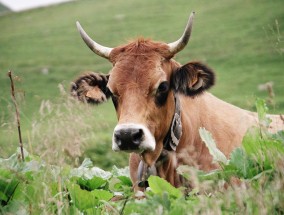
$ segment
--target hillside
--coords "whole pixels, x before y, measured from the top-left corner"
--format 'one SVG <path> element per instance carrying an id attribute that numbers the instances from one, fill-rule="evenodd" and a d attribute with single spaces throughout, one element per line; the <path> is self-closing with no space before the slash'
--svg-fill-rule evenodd
<path id="1" fill-rule="evenodd" d="M 0 15 L 2 15 L 9 11 L 9 9 L 2 4 L 0 2 Z"/>
<path id="2" fill-rule="evenodd" d="M 107 46 L 117 46 L 141 35 L 145 37 L 160 41 L 171 42 L 177 39 L 183 31 L 184 26 L 191 11 L 195 11 L 196 15 L 192 37 L 188 47 L 177 55 L 176 59 L 182 63 L 198 59 L 204 61 L 215 70 L 217 75 L 217 84 L 210 92 L 225 100 L 246 109 L 254 110 L 254 103 L 255 97 L 268 98 L 268 92 L 258 90 L 259 85 L 272 80 L 275 96 L 274 103 L 270 107 L 271 112 L 277 113 L 284 112 L 284 96 L 283 92 L 284 80 L 283 72 L 284 64 L 283 42 L 284 4 L 282 0 L 267 1 L 263 0 L 244 0 L 192 1 L 178 0 L 174 2 L 165 0 L 162 4 L 158 1 L 119 0 L 115 1 L 107 0 L 89 1 L 72 2 L 61 5 L 1 16 L 0 23 L 0 80 L 1 92 L 0 97 L 1 121 L 2 127 L 0 145 L 15 144 L 16 131 L 7 136 L 3 135 L 12 127 L 6 126 L 11 122 L 13 111 L 11 107 L 9 81 L 6 74 L 10 68 L 20 78 L 16 81 L 22 114 L 23 133 L 26 139 L 43 100 L 55 101 L 61 96 L 57 85 L 62 83 L 68 91 L 70 82 L 83 71 L 90 70 L 107 73 L 111 67 L 110 63 L 92 53 L 82 41 L 74 24 L 78 19 L 87 31 L 91 35 L 99 42 Z M 104 130 L 97 141 L 102 141 L 109 144 L 112 129 L 116 119 L 113 107 L 109 103 L 98 108 L 100 117 L 95 118 L 96 123 L 105 123 Z"/>

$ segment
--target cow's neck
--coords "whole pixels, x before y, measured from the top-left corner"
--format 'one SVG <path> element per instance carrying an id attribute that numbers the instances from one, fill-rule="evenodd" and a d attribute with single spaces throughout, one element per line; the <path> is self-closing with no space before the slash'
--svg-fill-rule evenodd
<path id="1" fill-rule="evenodd" d="M 183 96 L 179 96 L 181 108 L 182 130 L 182 135 L 176 150 L 168 150 L 164 149 L 163 152 L 152 169 L 149 174 L 156 174 L 170 182 L 173 185 L 177 187 L 184 185 L 183 179 L 177 173 L 176 168 L 180 165 L 186 165 L 193 166 L 206 171 L 218 168 L 218 166 L 212 163 L 212 157 L 209 153 L 208 149 L 202 141 L 199 134 L 199 128 L 204 127 L 211 133 L 219 149 L 228 157 L 231 151 L 236 147 L 240 146 L 242 139 L 248 128 L 257 122 L 255 113 L 244 110 L 225 102 L 208 93 L 204 93 L 203 95 L 194 98 L 190 98 Z"/>
<path id="2" fill-rule="evenodd" d="M 211 133 L 219 149 L 228 157 L 233 149 L 241 145 L 242 139 L 248 128 L 257 123 L 257 119 L 256 114 L 242 109 L 225 102 L 208 93 L 204 93 L 203 95 L 193 98 L 191 98 L 180 96 L 181 106 L 182 132 L 182 136 L 176 151 L 168 151 L 166 159 L 161 163 L 157 162 L 156 167 L 158 175 L 164 178 L 173 185 L 178 186 L 184 185 L 184 181 L 177 173 L 176 168 L 180 165 L 185 165 L 194 166 L 205 171 L 206 171 L 218 168 L 218 165 L 212 163 L 212 157 L 209 153 L 208 149 L 202 141 L 199 134 L 199 128 L 204 127 Z"/>

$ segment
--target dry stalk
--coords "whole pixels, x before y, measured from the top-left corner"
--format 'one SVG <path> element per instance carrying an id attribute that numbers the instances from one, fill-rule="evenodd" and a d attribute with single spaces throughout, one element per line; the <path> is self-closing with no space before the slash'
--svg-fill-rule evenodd
<path id="1" fill-rule="evenodd" d="M 18 108 L 15 96 L 14 81 L 13 83 L 12 71 L 9 71 L 8 74 L 9 77 L 11 82 L 11 94 L 12 100 L 14 104 L 16 112 L 17 125 L 19 138 L 19 143 L 21 152 L 21 156 L 23 162 L 24 161 L 24 157 L 23 146 L 21 132 L 20 121 L 20 117 Z"/>

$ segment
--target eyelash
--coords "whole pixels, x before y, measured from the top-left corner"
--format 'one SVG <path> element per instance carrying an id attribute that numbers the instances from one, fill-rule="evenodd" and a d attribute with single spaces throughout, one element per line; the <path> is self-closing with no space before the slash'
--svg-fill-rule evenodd
<path id="1" fill-rule="evenodd" d="M 114 107 L 117 109 L 118 103 L 118 96 L 114 95 L 108 87 L 107 89 L 107 93 L 108 97 L 111 97 Z"/>
<path id="2" fill-rule="evenodd" d="M 111 96 L 113 104 L 115 108 L 116 110 L 118 106 L 118 97 L 113 95 L 114 96 Z"/>
<path id="3" fill-rule="evenodd" d="M 170 87 L 168 82 L 166 81 L 165 81 L 161 83 L 158 88 L 156 94 L 155 103 L 156 101 L 157 106 L 163 106 L 166 102 L 169 90 Z"/>

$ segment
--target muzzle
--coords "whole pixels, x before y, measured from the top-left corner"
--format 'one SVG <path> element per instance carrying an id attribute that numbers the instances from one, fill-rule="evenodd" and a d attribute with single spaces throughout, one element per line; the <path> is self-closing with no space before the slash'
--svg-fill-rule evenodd
<path id="1" fill-rule="evenodd" d="M 112 149 L 115 151 L 125 151 L 138 152 L 140 153 L 146 150 L 150 151 L 154 151 L 155 149 L 155 139 L 153 135 L 151 133 L 148 128 L 141 124 L 128 123 L 126 124 L 120 124 L 115 127 L 113 135 L 112 145 Z"/>

